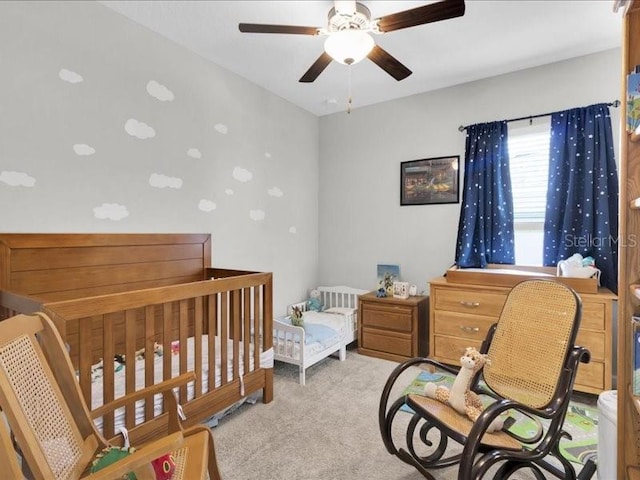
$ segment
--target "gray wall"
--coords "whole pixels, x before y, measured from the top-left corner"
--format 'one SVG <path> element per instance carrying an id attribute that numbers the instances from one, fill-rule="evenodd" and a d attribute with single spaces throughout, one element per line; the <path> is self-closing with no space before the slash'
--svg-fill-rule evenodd
<path id="1" fill-rule="evenodd" d="M 456 130 L 459 125 L 539 113 L 619 98 L 620 52 L 615 50 L 372 106 L 317 118 L 94 2 L 0 2 L 0 178 L 0 232 L 211 232 L 215 266 L 273 271 L 276 315 L 290 302 L 306 297 L 308 289 L 318 284 L 341 284 L 374 289 L 377 263 L 399 263 L 402 277 L 425 291 L 429 279 L 442 274 L 452 262 L 460 204 L 399 207 L 399 166 L 402 161 L 441 156 L 464 155 L 464 135 Z M 153 127 L 154 137 L 137 138 L 151 131 L 140 123 Z M 616 133 L 618 110 L 613 110 Z"/>
<path id="2" fill-rule="evenodd" d="M 442 275 L 454 261 L 460 204 L 399 206 L 400 162 L 425 158 L 458 155 L 464 164 L 465 134 L 458 132 L 458 126 L 503 119 L 514 118 L 620 99 L 620 49 L 615 49 L 563 62 L 521 71 L 358 109 L 349 114 L 338 113 L 320 118 L 320 279 L 323 284 L 346 284 L 361 288 L 375 289 L 377 264 L 399 264 L 401 279 L 417 285 L 419 291 L 426 291 L 429 279 Z M 611 109 L 614 138 L 619 138 L 619 109 Z"/>
<path id="3" fill-rule="evenodd" d="M 307 294 L 307 287 L 317 282 L 318 248 L 318 118 L 138 25 L 96 2 L 0 2 L 0 206 L 0 232 L 181 232 L 212 233 L 215 266 L 274 272 L 274 311 L 284 311 L 285 304 Z"/>

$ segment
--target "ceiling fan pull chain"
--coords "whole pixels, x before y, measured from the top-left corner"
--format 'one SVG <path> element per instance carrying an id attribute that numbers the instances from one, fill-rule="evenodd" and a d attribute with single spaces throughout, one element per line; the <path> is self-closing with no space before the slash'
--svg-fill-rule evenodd
<path id="1" fill-rule="evenodd" d="M 347 113 L 349 114 L 351 113 L 352 97 L 351 75 L 351 73 L 352 66 L 348 65 L 348 94 L 347 109 Z"/>

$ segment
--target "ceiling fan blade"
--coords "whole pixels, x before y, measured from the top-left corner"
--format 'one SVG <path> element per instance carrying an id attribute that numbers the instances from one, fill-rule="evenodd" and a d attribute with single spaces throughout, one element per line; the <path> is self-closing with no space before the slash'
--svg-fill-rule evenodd
<path id="1" fill-rule="evenodd" d="M 412 71 L 410 70 L 382 48 L 377 45 L 376 44 L 367 57 L 381 68 L 398 81 L 402 80 L 412 74 Z"/>
<path id="2" fill-rule="evenodd" d="M 307 83 L 313 82 L 332 61 L 332 57 L 324 51 L 322 54 L 305 73 L 298 82 Z"/>
<path id="3" fill-rule="evenodd" d="M 464 0 L 443 0 L 438 2 L 381 17 L 377 21 L 378 27 L 381 32 L 387 32 L 448 19 L 463 16 L 465 11 L 465 5 Z"/>
<path id="4" fill-rule="evenodd" d="M 239 31 L 246 33 L 266 33 L 289 34 L 312 35 L 317 35 L 319 30 L 318 27 L 302 26 L 275 25 L 265 24 L 261 24 L 239 23 Z"/>

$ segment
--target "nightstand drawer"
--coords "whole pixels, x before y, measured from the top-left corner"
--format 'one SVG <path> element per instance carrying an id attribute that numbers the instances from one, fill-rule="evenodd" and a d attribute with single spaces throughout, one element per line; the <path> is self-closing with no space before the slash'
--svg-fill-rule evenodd
<path id="1" fill-rule="evenodd" d="M 408 357 L 412 357 L 412 339 L 410 335 L 406 335 L 390 332 L 386 330 L 377 330 L 364 328 L 362 338 L 362 347 L 366 349 Z"/>
<path id="2" fill-rule="evenodd" d="M 394 330 L 411 333 L 413 327 L 412 316 L 412 309 L 400 306 L 396 307 L 390 307 L 370 306 L 364 303 L 361 317 L 363 327 L 375 327 L 383 329 Z"/>
<path id="3" fill-rule="evenodd" d="M 487 292 L 479 292 L 467 290 L 461 290 L 450 289 L 446 290 L 437 290 L 435 294 L 435 311 L 442 310 L 467 314 L 482 315 L 498 317 L 506 300 L 506 294 Z"/>

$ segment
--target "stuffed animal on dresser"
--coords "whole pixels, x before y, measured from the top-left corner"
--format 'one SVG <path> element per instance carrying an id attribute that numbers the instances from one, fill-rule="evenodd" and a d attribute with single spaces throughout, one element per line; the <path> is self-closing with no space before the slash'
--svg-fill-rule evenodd
<path id="1" fill-rule="evenodd" d="M 470 389 L 471 383 L 476 373 L 480 371 L 488 361 L 487 356 L 479 353 L 474 347 L 468 347 L 460 360 L 461 364 L 461 368 L 456 377 L 450 390 L 445 386 L 440 385 L 430 382 L 426 383 L 424 387 L 424 392 L 426 396 L 448 404 L 459 413 L 467 416 L 471 421 L 475 422 L 485 408 L 479 396 Z M 503 425 L 503 419 L 497 418 L 487 427 L 487 432 L 493 432 L 501 429 Z"/>

